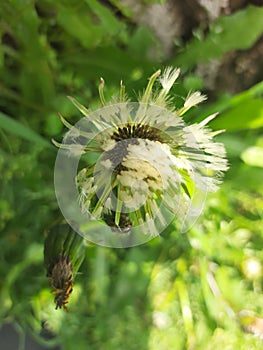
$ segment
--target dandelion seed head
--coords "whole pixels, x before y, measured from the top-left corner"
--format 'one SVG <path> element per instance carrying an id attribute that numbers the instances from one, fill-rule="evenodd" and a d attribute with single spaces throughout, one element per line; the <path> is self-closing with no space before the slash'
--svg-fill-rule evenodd
<path id="1" fill-rule="evenodd" d="M 62 184 L 63 174 L 55 178 L 56 192 L 65 217 L 69 217 L 69 221 L 76 221 L 76 215 L 79 221 L 97 221 L 109 228 L 105 234 L 100 234 L 100 225 L 92 235 L 90 229 L 83 230 L 79 233 L 99 244 L 111 246 L 127 246 L 138 245 L 159 234 L 175 219 L 184 232 L 192 226 L 201 212 L 207 192 L 213 192 L 217 190 L 223 174 L 228 168 L 224 145 L 213 140 L 218 131 L 211 131 L 207 125 L 216 115 L 209 116 L 200 123 L 187 125 L 181 117 L 187 110 L 206 100 L 206 96 L 202 95 L 200 91 L 189 93 L 182 108 L 177 108 L 169 103 L 169 92 L 179 75 L 180 69 L 169 67 L 161 74 L 159 70 L 151 76 L 144 92 L 137 102 L 131 102 L 126 98 L 123 82 L 120 86 L 119 103 L 114 100 L 106 102 L 103 92 L 104 80 L 99 87 L 99 93 L 103 108 L 94 112 L 89 112 L 75 100 L 71 98 L 75 105 L 85 117 L 76 125 L 72 126 L 62 118 L 63 123 L 70 129 L 67 135 L 67 140 L 61 144 L 54 142 L 60 149 L 57 163 L 63 165 L 64 176 L 69 185 Z M 77 158 L 68 168 L 66 172 L 62 158 L 63 150 L 70 152 Z M 88 156 L 96 152 L 96 160 L 81 164 L 83 168 L 78 170 L 79 158 L 83 155 Z M 162 86 L 159 91 L 153 88 L 157 78 Z M 77 206 L 71 198 L 78 197 Z M 72 190 L 72 182 L 75 182 L 76 189 Z M 57 172 L 62 172 L 58 165 Z"/>

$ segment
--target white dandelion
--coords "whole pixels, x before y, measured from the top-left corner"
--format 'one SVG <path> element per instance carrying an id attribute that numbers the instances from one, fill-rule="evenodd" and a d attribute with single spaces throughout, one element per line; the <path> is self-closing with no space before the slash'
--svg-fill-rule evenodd
<path id="1" fill-rule="evenodd" d="M 151 237 L 159 234 L 170 223 L 173 218 L 189 227 L 200 214 L 206 193 L 215 191 L 220 183 L 222 174 L 228 169 L 224 146 L 218 142 L 214 142 L 213 138 L 221 131 L 213 131 L 207 127 L 207 123 L 217 115 L 210 116 L 200 123 L 186 125 L 182 118 L 183 114 L 191 108 L 206 100 L 206 96 L 197 91 L 188 95 L 183 106 L 177 109 L 169 103 L 169 93 L 181 70 L 168 67 L 161 76 L 160 69 L 152 75 L 144 92 L 137 102 L 129 102 L 125 95 L 125 86 L 121 83 L 119 98 L 119 102 L 115 100 L 107 104 L 103 92 L 104 82 L 102 78 L 99 90 L 100 98 L 104 107 L 98 111 L 90 112 L 73 98 L 69 98 L 84 116 L 81 126 L 71 126 L 62 118 L 65 125 L 74 131 L 71 150 L 70 137 L 59 146 L 75 156 L 78 151 L 88 157 L 95 153 L 97 157 L 95 161 L 87 161 L 87 165 L 77 171 L 76 178 L 81 211 L 89 213 L 90 220 L 100 220 L 112 228 L 113 233 L 124 233 L 141 232 Z M 158 77 L 161 84 L 159 91 L 153 91 L 153 87 Z M 79 148 L 75 145 L 81 140 Z"/>

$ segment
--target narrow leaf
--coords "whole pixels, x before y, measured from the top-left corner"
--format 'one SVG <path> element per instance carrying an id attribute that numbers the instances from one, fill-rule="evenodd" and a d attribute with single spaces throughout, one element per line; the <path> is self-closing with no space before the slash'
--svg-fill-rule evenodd
<path id="1" fill-rule="evenodd" d="M 29 128 L 25 126 L 19 122 L 6 115 L 1 112 L 0 113 L 0 128 L 10 133 L 20 137 L 31 142 L 32 142 L 36 143 L 44 147 L 51 147 L 51 144 L 46 140 L 42 137 Z"/>

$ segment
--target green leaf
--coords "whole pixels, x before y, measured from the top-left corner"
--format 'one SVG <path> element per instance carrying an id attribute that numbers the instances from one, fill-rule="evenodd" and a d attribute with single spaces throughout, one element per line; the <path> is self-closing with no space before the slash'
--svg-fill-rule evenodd
<path id="1" fill-rule="evenodd" d="M 19 122 L 0 112 L 0 128 L 10 133 L 23 138 L 24 139 L 42 146 L 45 147 L 51 147 L 51 144 L 46 140 L 32 130 L 25 126 Z"/>
<path id="2" fill-rule="evenodd" d="M 57 3 L 58 11 L 57 21 L 62 28 L 71 36 L 79 41 L 84 47 L 88 48 L 95 47 L 101 42 L 103 35 L 103 29 L 101 26 L 93 24 L 92 20 L 89 14 L 87 9 L 81 13 L 82 12 L 76 12 L 73 7 L 64 7 L 61 3 Z"/>
<path id="3" fill-rule="evenodd" d="M 263 28 L 263 7 L 249 6 L 245 9 L 237 12 L 232 15 L 221 17 L 212 25 L 209 33 L 205 39 L 199 39 L 197 38 L 191 41 L 177 56 L 172 62 L 175 66 L 179 66 L 185 69 L 189 69 L 196 64 L 202 62 L 206 62 L 212 59 L 220 58 L 227 52 L 231 50 L 246 49 L 252 46 L 262 34 Z"/>
<path id="4" fill-rule="evenodd" d="M 45 36 L 40 34 L 41 19 L 38 16 L 34 2 L 26 2 L 15 0 L 11 1 L 7 2 L 6 7 L 3 11 L 3 15 L 2 17 L 9 24 L 5 24 L 14 37 L 17 44 L 20 48 L 19 51 L 13 50 L 14 57 L 21 63 L 23 68 L 20 70 L 14 69 L 15 75 L 11 77 L 17 80 L 16 84 L 22 89 L 21 100 L 26 101 L 38 101 L 38 105 L 42 102 L 47 106 L 55 93 L 55 89 L 53 81 L 52 72 L 50 68 L 50 63 L 52 55 L 47 44 Z"/>
<path id="5" fill-rule="evenodd" d="M 199 121 L 212 114 L 218 111 L 219 115 L 208 124 L 214 129 L 225 129 L 228 131 L 234 130 L 256 129 L 263 126 L 263 101 L 261 97 L 263 94 L 263 82 L 261 82 L 247 90 L 232 97 L 229 95 L 222 95 L 217 101 L 211 105 L 202 109 L 202 113 L 197 110 L 192 112 L 192 120 Z"/>
<path id="6" fill-rule="evenodd" d="M 217 109 L 221 114 L 213 121 L 209 124 L 214 128 L 225 128 L 228 130 L 235 130 L 252 129 L 259 128 L 263 126 L 263 100 L 259 97 L 263 92 L 263 83 L 261 82 L 250 89 L 235 96 L 231 99 L 227 100 L 225 104 L 221 105 L 221 108 Z"/>
<path id="7" fill-rule="evenodd" d="M 91 9 L 98 17 L 101 22 L 101 25 L 110 36 L 118 34 L 124 27 L 124 24 L 117 20 L 117 19 L 109 9 L 98 2 L 99 1 L 93 0 L 85 0 L 85 2 L 89 5 Z"/>
<path id="8" fill-rule="evenodd" d="M 263 126 L 263 101 L 258 99 L 251 99 L 249 100 L 244 100 L 238 105 L 232 108 L 221 115 L 212 123 L 211 121 L 211 126 L 214 128 L 223 127 L 229 131 L 232 130 L 240 130 L 249 128 L 250 129 L 259 128 Z"/>
<path id="9" fill-rule="evenodd" d="M 130 37 L 128 50 L 131 57 L 143 57 L 141 56 L 147 57 L 149 53 L 150 48 L 154 46 L 155 48 L 158 45 L 151 31 L 148 27 L 140 26 L 135 30 L 134 35 Z"/>

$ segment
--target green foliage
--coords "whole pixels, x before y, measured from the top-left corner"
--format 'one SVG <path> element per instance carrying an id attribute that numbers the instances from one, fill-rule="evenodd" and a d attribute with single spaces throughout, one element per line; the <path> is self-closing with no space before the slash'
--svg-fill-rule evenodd
<path id="1" fill-rule="evenodd" d="M 32 142 L 44 147 L 46 147 L 50 146 L 50 143 L 38 134 L 33 131 L 28 127 L 27 127 L 4 114 L 0 112 L 0 125 L 1 129 L 5 130 L 5 131 L 15 135 L 24 139 Z"/>
<path id="2" fill-rule="evenodd" d="M 189 69 L 197 63 L 206 62 L 212 59 L 219 58 L 226 52 L 237 49 L 245 49 L 250 47 L 259 39 L 262 34 L 263 28 L 262 18 L 263 14 L 263 8 L 249 6 L 244 10 L 236 13 L 230 16 L 220 17 L 211 27 L 208 36 L 205 38 L 196 38 L 192 40 L 172 62 L 172 64 Z"/>
<path id="3" fill-rule="evenodd" d="M 213 122 L 212 127 L 227 130 L 218 137 L 226 146 L 231 167 L 219 192 L 208 197 L 203 215 L 187 234 L 177 233 L 175 222 L 160 236 L 146 245 L 128 249 L 110 249 L 87 245 L 84 262 L 75 278 L 74 289 L 69 302 L 69 313 L 54 309 L 53 299 L 46 275 L 43 253 L 44 233 L 55 222 L 61 218 L 53 189 L 53 172 L 56 150 L 51 147 L 50 137 L 61 138 L 63 126 L 56 114 L 59 112 L 73 123 L 81 118 L 65 96 L 73 96 L 85 105 L 95 109 L 98 104 L 97 87 L 101 75 L 107 80 L 106 97 L 118 92 L 120 79 L 127 81 L 131 91 L 140 91 L 141 81 L 166 61 L 155 62 L 148 55 L 149 49 L 159 44 L 149 29 L 132 23 L 130 9 L 124 8 L 121 1 L 110 1 L 111 6 L 95 0 L 25 1 L 11 0 L 0 2 L 2 48 L 0 52 L 1 95 L 0 132 L 0 170 L 1 174 L 0 199 L 0 293 L 1 299 L 0 322 L 18 322 L 24 331 L 29 331 L 39 342 L 50 346 L 58 343 L 66 350 L 79 349 L 110 350 L 123 349 L 196 349 L 215 350 L 262 349 L 262 333 L 263 303 L 262 286 L 263 238 L 262 129 L 263 123 L 262 82 L 236 96 L 221 96 L 211 105 L 199 109 L 188 115 L 189 120 L 199 120 L 211 113 L 222 112 Z M 232 15 L 220 18 L 213 24 L 206 38 L 195 39 L 170 61 L 186 70 L 201 62 L 220 57 L 231 50 L 249 48 L 262 34 L 262 8 L 250 6 Z M 187 91 L 203 85 L 199 77 L 191 74 L 183 81 L 184 89 L 175 89 L 176 96 L 185 96 Z"/>
<path id="4" fill-rule="evenodd" d="M 215 128 L 219 125 L 223 125 L 228 130 L 234 130 L 255 129 L 263 127 L 263 102 L 262 98 L 263 92 L 263 83 L 261 82 L 250 89 L 235 96 L 227 101 L 219 104 L 218 109 L 222 114 L 218 120 L 213 121 L 213 125 Z"/>

